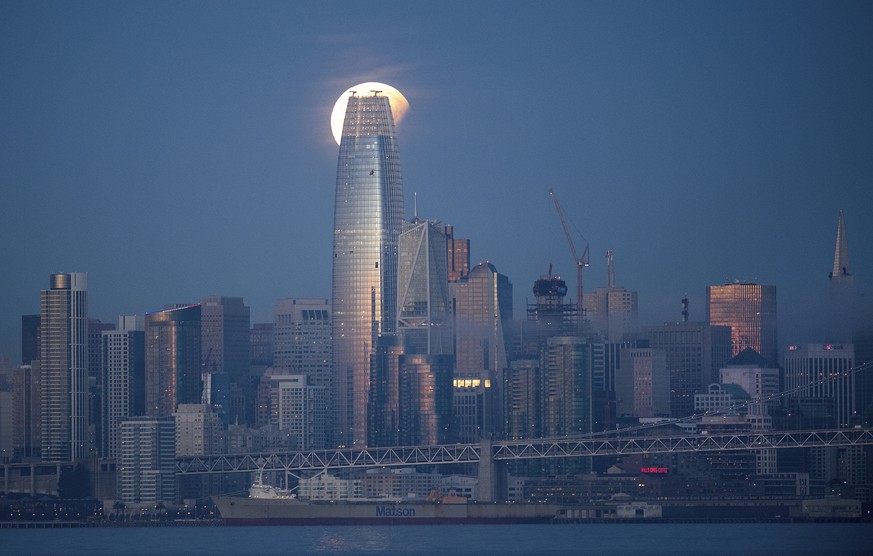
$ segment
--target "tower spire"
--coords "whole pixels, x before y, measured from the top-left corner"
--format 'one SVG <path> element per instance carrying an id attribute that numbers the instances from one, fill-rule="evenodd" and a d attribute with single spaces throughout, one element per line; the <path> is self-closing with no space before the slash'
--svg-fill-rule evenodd
<path id="1" fill-rule="evenodd" d="M 848 249 L 843 210 L 839 211 L 833 268 L 829 276 L 831 280 L 845 276 L 851 276 L 848 254 Z"/>
<path id="2" fill-rule="evenodd" d="M 614 260 L 613 251 L 608 249 L 606 254 L 607 264 L 607 288 L 611 289 L 615 288 L 615 279 Z"/>

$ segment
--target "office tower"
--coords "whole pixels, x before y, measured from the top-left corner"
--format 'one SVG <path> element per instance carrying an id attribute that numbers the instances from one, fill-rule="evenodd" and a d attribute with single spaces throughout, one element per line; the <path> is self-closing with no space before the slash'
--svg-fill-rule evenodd
<path id="1" fill-rule="evenodd" d="M 250 308 L 244 304 L 243 299 L 238 297 L 208 296 L 200 301 L 201 314 L 201 353 L 205 372 L 227 373 L 235 383 L 248 377 L 250 353 L 249 337 L 250 333 Z"/>
<path id="2" fill-rule="evenodd" d="M 630 416 L 642 418 L 665 417 L 670 415 L 670 375 L 667 368 L 667 354 L 663 349 L 643 348 L 628 348 L 621 351 L 620 366 L 616 372 L 615 385 L 616 414 L 620 416 Z"/>
<path id="3" fill-rule="evenodd" d="M 477 377 L 458 378 L 457 373 L 453 381 L 453 428 L 458 442 L 467 443 L 480 442 L 485 436 L 489 426 L 485 417 L 492 412 L 491 408 L 496 404 L 501 404 L 501 399 L 494 393 L 497 389 L 492 387 L 491 379 L 481 379 Z"/>
<path id="4" fill-rule="evenodd" d="M 751 348 L 747 348 L 733 358 L 723 367 L 719 371 L 721 384 L 734 384 L 739 386 L 750 396 L 753 401 L 774 404 L 779 404 L 778 395 L 780 391 L 779 369 L 773 363 L 766 360 Z"/>
<path id="5" fill-rule="evenodd" d="M 250 365 L 257 367 L 271 367 L 274 363 L 274 323 L 253 323 L 250 333 Z"/>
<path id="6" fill-rule="evenodd" d="M 331 348 L 331 306 L 328 299 L 285 298 L 277 301 L 274 308 L 273 339 L 273 367 L 289 371 L 285 374 L 302 374 L 307 376 L 311 385 L 323 387 L 330 391 L 332 383 Z"/>
<path id="7" fill-rule="evenodd" d="M 455 238 L 453 226 L 447 225 L 445 230 L 447 245 L 447 262 L 448 280 L 451 282 L 458 282 L 468 274 L 470 269 L 470 240 Z"/>
<path id="8" fill-rule="evenodd" d="M 416 218 L 410 223 L 404 223 L 404 231 L 399 235 L 397 332 L 404 346 L 405 353 L 414 354 L 448 355 L 453 354 L 451 304 L 445 254 L 447 239 L 442 226 L 436 222 Z"/>
<path id="9" fill-rule="evenodd" d="M 707 286 L 707 320 L 710 325 L 722 325 L 731 326 L 732 356 L 736 356 L 749 346 L 769 361 L 778 362 L 777 354 L 776 287 L 751 283 L 734 282 L 720 286 Z"/>
<path id="10" fill-rule="evenodd" d="M 312 385 L 307 376 L 300 374 L 286 374 L 277 368 L 269 372 L 261 379 L 260 398 L 259 405 L 265 410 L 260 424 L 273 426 L 287 437 L 288 448 L 304 450 L 321 449 L 327 446 L 326 424 L 328 419 L 326 399 L 330 391 L 324 387 Z"/>
<path id="11" fill-rule="evenodd" d="M 727 326 L 713 326 L 699 322 L 677 322 L 647 328 L 646 332 L 650 347 L 665 350 L 667 355 L 667 366 L 670 376 L 670 415 L 675 418 L 687 417 L 694 414 L 694 395 L 705 391 L 709 384 L 717 381 L 718 371 L 731 357 L 731 328 Z"/>
<path id="12" fill-rule="evenodd" d="M 208 404 L 179 404 L 177 411 L 173 414 L 175 425 L 175 444 L 176 456 L 182 457 L 225 453 L 224 438 L 224 427 L 220 416 L 214 412 Z"/>
<path id="13" fill-rule="evenodd" d="M 21 341 L 22 365 L 30 365 L 33 360 L 39 359 L 40 355 L 39 343 L 40 327 L 40 315 L 22 315 L 22 337 Z"/>
<path id="14" fill-rule="evenodd" d="M 145 414 L 151 417 L 164 417 L 173 415 L 179 403 L 200 403 L 202 398 L 201 361 L 201 305 L 187 305 L 167 306 L 163 311 L 145 314 L 146 367 L 145 372 Z"/>
<path id="15" fill-rule="evenodd" d="M 400 445 L 432 445 L 449 443 L 453 438 L 452 419 L 453 392 L 452 387 L 453 362 L 451 355 L 406 354 L 400 357 L 398 386 L 399 390 Z"/>
<path id="16" fill-rule="evenodd" d="M 854 390 L 856 374 L 849 371 L 854 367 L 854 346 L 850 344 L 807 344 L 789 346 L 784 358 L 785 378 L 785 385 L 789 398 L 800 400 L 806 399 L 825 400 L 832 409 L 829 426 L 844 427 L 850 426 L 856 420 Z"/>
<path id="17" fill-rule="evenodd" d="M 201 402 L 210 404 L 227 422 L 254 423 L 256 388 L 256 381 L 250 380 L 250 310 L 239 297 L 209 296 L 201 300 L 201 338 L 202 378 L 205 385 Z"/>
<path id="18" fill-rule="evenodd" d="M 175 424 L 172 416 L 165 417 L 134 417 L 121 421 L 121 450 L 118 468 L 118 486 L 117 491 L 121 501 L 127 503 L 145 503 L 156 504 L 160 502 L 171 504 L 176 500 L 175 451 Z"/>
<path id="19" fill-rule="evenodd" d="M 40 457 L 41 453 L 41 425 L 42 421 L 41 402 L 41 378 L 40 361 L 36 359 L 30 364 L 22 365 L 17 369 L 13 370 L 12 383 L 12 401 L 14 409 L 12 416 L 14 452 L 17 458 L 24 461 L 31 461 Z"/>
<path id="20" fill-rule="evenodd" d="M 393 333 L 396 323 L 397 269 L 397 244 L 404 216 L 403 193 L 399 154 L 390 100 L 377 91 L 352 91 L 347 99 L 338 157 L 334 223 L 332 325 L 335 404 L 335 433 L 338 444 L 346 446 L 366 445 L 367 409 L 370 386 L 370 355 L 379 335 Z"/>
<path id="21" fill-rule="evenodd" d="M 636 340 L 639 334 L 638 313 L 638 296 L 636 291 L 629 291 L 622 287 L 616 286 L 612 251 L 607 251 L 607 282 L 606 287 L 596 288 L 594 292 L 583 294 L 583 302 L 586 318 L 590 320 L 594 330 L 605 343 L 617 343 Z"/>
<path id="22" fill-rule="evenodd" d="M 486 262 L 479 264 L 471 270 L 467 278 L 454 285 L 455 313 L 455 350 L 456 358 L 455 371 L 457 375 L 494 379 L 508 363 L 506 342 L 507 328 L 512 319 L 512 285 L 507 277 L 499 273 L 493 264 Z"/>
<path id="23" fill-rule="evenodd" d="M 88 443 L 88 392 L 87 388 L 88 354 L 87 277 L 86 273 L 51 274 L 50 289 L 41 291 L 40 302 L 40 342 L 42 431 L 41 436 L 43 461 L 66 461 L 77 460 L 90 455 Z"/>
<path id="24" fill-rule="evenodd" d="M 124 419 L 135 416 L 142 416 L 145 412 L 145 337 L 143 317 L 132 315 L 119 317 L 118 329 L 102 332 L 102 357 L 105 389 L 103 416 L 105 433 L 100 453 L 104 457 L 116 459 L 120 456 L 120 424 Z"/>

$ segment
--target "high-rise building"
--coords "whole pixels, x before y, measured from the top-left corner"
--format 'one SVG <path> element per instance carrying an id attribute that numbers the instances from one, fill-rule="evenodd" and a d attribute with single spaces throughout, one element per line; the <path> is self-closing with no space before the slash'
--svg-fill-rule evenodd
<path id="1" fill-rule="evenodd" d="M 400 357 L 399 374 L 399 429 L 401 445 L 431 445 L 448 443 L 453 439 L 452 416 L 453 393 L 452 386 L 453 361 L 451 355 L 406 354 Z"/>
<path id="2" fill-rule="evenodd" d="M 808 344 L 806 345 L 789 346 L 785 354 L 785 385 L 789 398 L 827 400 L 833 409 L 830 426 L 845 427 L 851 426 L 856 420 L 854 392 L 856 373 L 850 372 L 854 365 L 854 346 L 850 344 Z"/>
<path id="3" fill-rule="evenodd" d="M 288 374 L 302 374 L 307 376 L 311 385 L 323 387 L 330 391 L 332 383 L 331 350 L 331 307 L 328 299 L 285 298 L 277 301 L 274 308 L 273 339 L 273 366 L 277 369 L 282 369 Z"/>
<path id="4" fill-rule="evenodd" d="M 458 282 L 468 274 L 470 269 L 470 240 L 455 238 L 454 233 L 453 226 L 447 225 L 445 229 L 447 244 L 447 262 L 448 280 L 451 282 Z"/>
<path id="5" fill-rule="evenodd" d="M 620 358 L 620 366 L 616 373 L 615 382 L 616 413 L 620 416 L 625 415 L 643 418 L 670 416 L 670 375 L 667 368 L 666 350 L 651 348 L 630 348 L 622 350 Z"/>
<path id="6" fill-rule="evenodd" d="M 227 373 L 235 383 L 248 375 L 250 355 L 249 339 L 250 333 L 250 308 L 244 304 L 243 299 L 239 297 L 209 296 L 200 301 L 201 313 L 201 352 L 205 372 Z"/>
<path id="7" fill-rule="evenodd" d="M 117 491 L 121 501 L 127 503 L 175 503 L 176 496 L 175 451 L 175 425 L 173 416 L 155 418 L 151 417 L 132 417 L 121 422 L 121 451 L 118 466 L 117 482 L 118 486 Z"/>
<path id="8" fill-rule="evenodd" d="M 449 355 L 453 354 L 451 304 L 445 254 L 446 250 L 446 235 L 442 226 L 436 222 L 416 218 L 410 223 L 404 223 L 404 230 L 399 237 L 398 272 L 398 313 L 397 332 L 404 346 L 405 353 L 424 355 Z"/>
<path id="9" fill-rule="evenodd" d="M 590 365 L 590 345 L 580 337 L 554 337 L 548 339 L 542 353 L 540 365 L 540 432 L 542 436 L 551 438 L 586 434 L 591 432 L 592 422 L 592 379 Z"/>
<path id="10" fill-rule="evenodd" d="M 176 456 L 191 456 L 217 454 L 225 452 L 223 429 L 223 424 L 219 415 L 215 413 L 208 404 L 179 404 L 177 411 L 174 413 Z"/>
<path id="11" fill-rule="evenodd" d="M 200 403 L 202 399 L 201 358 L 201 305 L 167 306 L 164 310 L 145 314 L 145 340 L 146 344 L 145 371 L 145 414 L 152 417 L 167 417 L 176 412 L 179 403 Z"/>
<path id="12" fill-rule="evenodd" d="M 402 343 L 397 336 L 387 335 L 378 338 L 371 360 L 370 368 L 371 374 L 371 385 L 368 412 L 368 440 L 371 446 L 395 446 L 400 444 L 400 361 L 404 352 Z"/>
<path id="13" fill-rule="evenodd" d="M 607 251 L 607 282 L 606 287 L 596 288 L 594 292 L 583 294 L 583 304 L 586 318 L 590 320 L 594 330 L 605 343 L 617 343 L 636 340 L 639 334 L 638 313 L 638 293 L 616 285 L 612 251 Z"/>
<path id="14" fill-rule="evenodd" d="M 87 305 L 87 275 L 83 273 L 51 274 L 50 289 L 41 291 L 40 304 L 40 340 L 42 435 L 42 457 L 44 461 L 68 461 L 80 459 L 90 455 L 90 447 L 88 443 L 89 415 L 88 410 L 88 328 Z"/>
<path id="15" fill-rule="evenodd" d="M 106 392 L 107 386 L 104 381 L 105 375 L 103 367 L 103 341 L 102 332 L 115 329 L 115 324 L 102 322 L 98 319 L 89 318 L 88 323 L 88 403 L 91 443 L 96 450 L 98 455 L 102 455 L 107 442 L 106 419 L 105 411 L 106 407 Z"/>
<path id="16" fill-rule="evenodd" d="M 838 219 L 833 266 L 829 276 L 832 293 L 837 296 L 844 296 L 851 295 L 854 281 L 849 262 L 847 237 L 843 211 L 840 209 Z"/>
<path id="17" fill-rule="evenodd" d="M 512 440 L 536 438 L 540 436 L 539 432 L 540 384 L 540 361 L 535 359 L 519 359 L 511 362 L 509 368 L 504 371 L 503 399 L 504 413 L 504 433 L 506 438 Z"/>
<path id="18" fill-rule="evenodd" d="M 705 392 L 708 385 L 718 381 L 718 371 L 731 357 L 731 329 L 727 326 L 713 326 L 699 322 L 676 322 L 647 328 L 646 332 L 650 347 L 666 350 L 667 368 L 670 374 L 670 415 L 675 418 L 687 417 L 694 414 L 694 395 Z"/>
<path id="19" fill-rule="evenodd" d="M 340 140 L 337 171 L 334 224 L 333 261 L 333 303 L 332 324 L 336 436 L 339 446 L 367 445 L 367 409 L 370 386 L 370 356 L 379 335 L 393 333 L 396 324 L 397 266 L 397 245 L 404 216 L 403 192 L 399 153 L 390 98 L 382 93 L 387 87 L 380 86 L 380 90 L 350 90 L 345 96 L 347 100 Z"/>
<path id="20" fill-rule="evenodd" d="M 734 384 L 739 386 L 756 402 L 779 403 L 777 396 L 780 391 L 779 369 L 773 363 L 766 360 L 751 348 L 747 348 L 730 360 L 719 372 L 721 384 Z"/>
<path id="21" fill-rule="evenodd" d="M 103 408 L 104 432 L 100 453 L 103 457 L 118 458 L 120 451 L 120 425 L 123 420 L 129 417 L 145 415 L 145 334 L 142 316 L 119 316 L 119 324 L 117 329 L 102 332 L 102 355 L 105 391 Z"/>
<path id="22" fill-rule="evenodd" d="M 21 349 L 23 365 L 30 365 L 32 361 L 39 359 L 40 355 L 39 343 L 40 327 L 40 315 L 22 315 L 22 326 L 21 330 L 22 334 Z"/>
<path id="23" fill-rule="evenodd" d="M 329 393 L 325 387 L 312 385 L 307 376 L 300 374 L 282 374 L 281 370 L 276 369 L 267 373 L 261 380 L 261 405 L 266 409 L 265 414 L 262 418 L 264 424 L 268 424 L 275 427 L 288 438 L 288 446 L 294 449 L 307 450 L 327 447 L 326 425 L 328 417 L 326 413 L 326 399 Z"/>
<path id="24" fill-rule="evenodd" d="M 479 264 L 471 270 L 467 278 L 454 285 L 455 315 L 455 352 L 456 356 L 455 373 L 460 376 L 475 376 L 493 381 L 508 362 L 506 337 L 508 325 L 512 319 L 512 284 L 506 276 L 499 273 L 493 264 L 486 262 Z"/>
<path id="25" fill-rule="evenodd" d="M 250 310 L 239 297 L 208 296 L 201 301 L 201 340 L 202 376 L 205 387 L 200 401 L 210 404 L 226 422 L 254 423 L 257 382 L 249 378 L 250 362 Z"/>
<path id="26" fill-rule="evenodd" d="M 264 368 L 273 366 L 274 362 L 274 323 L 253 323 L 250 333 L 250 365 Z"/>
<path id="27" fill-rule="evenodd" d="M 707 320 L 710 325 L 731 326 L 732 356 L 736 356 L 746 348 L 752 348 L 766 359 L 777 363 L 777 314 L 776 287 L 751 283 L 735 282 L 719 286 L 707 286 Z"/>
<path id="28" fill-rule="evenodd" d="M 41 453 L 41 425 L 42 421 L 41 404 L 41 380 L 40 361 L 36 358 L 31 364 L 23 365 L 13 371 L 12 380 L 12 403 L 14 408 L 12 416 L 13 426 L 13 450 L 16 457 L 24 461 L 31 461 L 39 458 Z"/>

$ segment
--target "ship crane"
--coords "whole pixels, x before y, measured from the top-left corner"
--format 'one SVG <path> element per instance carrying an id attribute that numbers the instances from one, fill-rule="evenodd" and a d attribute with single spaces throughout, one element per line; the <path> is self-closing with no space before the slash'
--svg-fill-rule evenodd
<path id="1" fill-rule="evenodd" d="M 568 243 L 577 268 L 577 280 L 576 299 L 578 318 L 583 319 L 583 268 L 589 265 L 589 243 L 579 234 L 585 242 L 585 246 L 581 257 L 579 256 L 570 230 L 564 213 L 557 195 L 554 190 L 550 187 L 549 194 L 554 203 L 555 207 L 557 213 Z"/>

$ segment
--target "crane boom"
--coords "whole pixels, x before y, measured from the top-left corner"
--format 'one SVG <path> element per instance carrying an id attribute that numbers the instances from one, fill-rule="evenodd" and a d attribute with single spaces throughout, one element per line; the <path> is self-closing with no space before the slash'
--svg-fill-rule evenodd
<path id="1" fill-rule="evenodd" d="M 579 318 L 583 319 L 583 268 L 588 265 L 589 244 L 587 242 L 581 257 L 579 256 L 569 227 L 558 197 L 554 190 L 550 187 L 549 194 L 553 201 L 558 216 L 564 232 L 572 255 L 577 268 L 577 297 L 576 301 Z"/>

